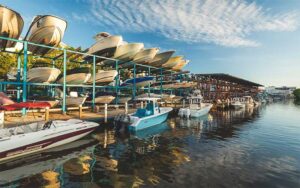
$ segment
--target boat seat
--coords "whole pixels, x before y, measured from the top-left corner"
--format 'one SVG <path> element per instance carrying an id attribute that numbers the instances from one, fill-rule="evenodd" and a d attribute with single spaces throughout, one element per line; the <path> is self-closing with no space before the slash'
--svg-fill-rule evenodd
<path id="1" fill-rule="evenodd" d="M 137 110 L 135 115 L 140 118 L 143 117 L 147 116 L 146 115 L 146 111 L 148 110 L 140 108 L 138 109 Z"/>

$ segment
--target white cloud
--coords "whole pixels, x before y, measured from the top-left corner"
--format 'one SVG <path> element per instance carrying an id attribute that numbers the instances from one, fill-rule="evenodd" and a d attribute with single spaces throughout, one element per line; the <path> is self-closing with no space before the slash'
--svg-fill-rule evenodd
<path id="1" fill-rule="evenodd" d="M 269 10 L 254 3 L 249 3 L 245 0 L 151 0 L 89 0 L 90 12 L 78 15 L 74 14 L 73 18 L 83 21 L 89 21 L 99 25 L 106 29 L 112 30 L 118 32 L 126 31 L 133 32 L 154 32 L 170 39 L 195 43 L 201 42 L 218 44 L 218 45 L 235 47 L 240 46 L 258 46 L 259 42 L 249 39 L 249 35 L 254 32 L 265 31 L 292 31 L 297 29 L 297 14 L 294 12 L 272 14 Z"/>

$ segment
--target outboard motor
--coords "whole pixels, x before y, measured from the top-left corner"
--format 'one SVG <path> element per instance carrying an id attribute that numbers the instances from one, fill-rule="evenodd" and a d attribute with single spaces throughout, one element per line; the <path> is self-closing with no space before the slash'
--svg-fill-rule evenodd
<path id="1" fill-rule="evenodd" d="M 124 132 L 128 131 L 128 127 L 130 124 L 130 116 L 126 114 L 120 114 L 118 115 L 114 118 L 115 131 L 116 130 L 118 132 Z"/>

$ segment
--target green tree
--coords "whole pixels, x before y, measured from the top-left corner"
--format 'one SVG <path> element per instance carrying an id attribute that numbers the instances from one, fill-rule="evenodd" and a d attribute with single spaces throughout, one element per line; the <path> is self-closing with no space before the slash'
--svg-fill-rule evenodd
<path id="1" fill-rule="evenodd" d="M 295 90 L 294 91 L 293 93 L 295 97 L 297 100 L 300 100 L 300 88 L 299 88 Z"/>

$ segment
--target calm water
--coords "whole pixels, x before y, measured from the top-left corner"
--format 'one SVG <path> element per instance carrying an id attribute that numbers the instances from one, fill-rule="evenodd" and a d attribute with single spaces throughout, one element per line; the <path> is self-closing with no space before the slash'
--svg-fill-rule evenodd
<path id="1" fill-rule="evenodd" d="M 183 120 L 175 117 L 171 118 L 165 123 L 157 126 L 153 129 L 141 132 L 136 135 L 121 135 L 115 136 L 113 129 L 102 127 L 90 136 L 86 138 L 48 152 L 28 157 L 0 166 L 0 187 L 36 187 L 41 186 L 60 187 L 148 187 L 152 186 L 163 187 L 300 187 L 300 106 L 291 102 L 273 104 L 256 109 L 240 111 L 234 111 L 214 112 L 207 116 L 201 118 L 189 120 Z"/>

